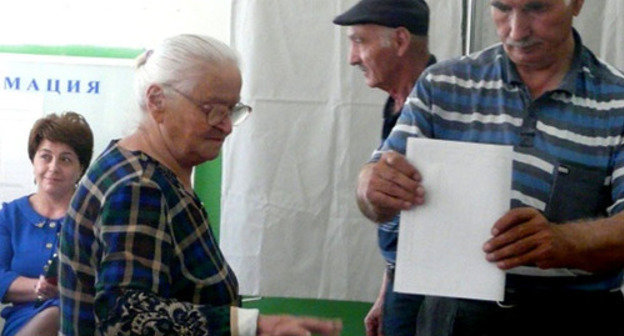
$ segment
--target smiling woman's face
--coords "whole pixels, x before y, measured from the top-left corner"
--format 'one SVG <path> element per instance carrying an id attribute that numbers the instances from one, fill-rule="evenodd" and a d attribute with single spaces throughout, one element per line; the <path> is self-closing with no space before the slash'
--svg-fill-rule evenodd
<path id="1" fill-rule="evenodd" d="M 40 144 L 33 158 L 33 164 L 35 180 L 39 192 L 43 192 L 58 197 L 65 197 L 74 193 L 74 187 L 81 175 L 82 169 L 77 155 L 73 149 L 66 144 L 58 142 L 54 142 L 44 139 Z"/>

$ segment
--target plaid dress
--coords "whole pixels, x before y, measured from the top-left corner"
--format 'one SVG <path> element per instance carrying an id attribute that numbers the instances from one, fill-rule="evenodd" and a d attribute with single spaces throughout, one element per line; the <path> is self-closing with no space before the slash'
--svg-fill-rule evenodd
<path id="1" fill-rule="evenodd" d="M 125 150 L 114 141 L 91 166 L 76 191 L 61 231 L 60 256 L 61 330 L 62 335 L 130 335 L 138 333 L 176 335 L 231 335 L 231 307 L 239 305 L 238 284 L 234 274 L 224 259 L 210 228 L 207 214 L 197 195 L 186 190 L 170 170 L 144 153 Z"/>

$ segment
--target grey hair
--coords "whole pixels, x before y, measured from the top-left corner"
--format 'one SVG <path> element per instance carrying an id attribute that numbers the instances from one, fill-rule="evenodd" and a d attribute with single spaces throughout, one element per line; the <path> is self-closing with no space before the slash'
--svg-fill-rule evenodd
<path id="1" fill-rule="evenodd" d="M 388 47 L 391 45 L 392 39 L 395 29 L 395 28 L 384 26 L 379 26 L 379 36 L 381 39 L 381 45 L 384 47 Z"/>
<path id="2" fill-rule="evenodd" d="M 186 86 L 191 86 L 196 76 L 201 75 L 202 71 L 212 67 L 217 68 L 224 65 L 232 65 L 239 66 L 238 56 L 235 51 L 225 44 L 211 37 L 203 35 L 183 34 L 165 39 L 157 48 L 148 50 L 137 57 L 136 61 L 134 85 L 136 98 L 142 111 L 146 109 L 145 93 L 148 87 L 153 84 L 162 84 Z"/>
<path id="3" fill-rule="evenodd" d="M 428 37 L 426 36 L 416 35 L 410 32 L 411 42 L 410 40 L 411 48 L 414 50 L 421 53 L 423 52 L 428 54 Z M 384 47 L 388 47 L 391 45 L 394 33 L 397 28 L 388 27 L 384 26 L 379 26 L 379 36 L 381 39 L 381 45 Z"/>

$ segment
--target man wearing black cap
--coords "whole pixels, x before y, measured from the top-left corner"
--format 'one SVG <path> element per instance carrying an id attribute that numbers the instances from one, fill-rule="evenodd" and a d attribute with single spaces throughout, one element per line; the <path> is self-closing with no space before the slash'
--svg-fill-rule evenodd
<path id="1" fill-rule="evenodd" d="M 383 113 L 384 121 L 382 132 L 382 142 L 386 139 L 398 119 L 401 109 L 422 71 L 429 65 L 435 63 L 435 57 L 429 53 L 427 35 L 428 31 L 429 11 L 427 4 L 421 0 L 362 0 L 332 21 L 336 24 L 348 27 L 348 35 L 351 42 L 351 49 L 349 59 L 350 64 L 361 68 L 368 86 L 382 89 L 389 94 Z M 398 234 L 398 227 L 393 220 L 378 226 L 379 247 L 388 265 L 382 284 L 378 298 L 365 319 L 367 336 L 386 335 L 390 336 L 415 335 L 416 317 L 423 297 L 419 295 L 409 295 L 393 292 L 393 280 Z"/>

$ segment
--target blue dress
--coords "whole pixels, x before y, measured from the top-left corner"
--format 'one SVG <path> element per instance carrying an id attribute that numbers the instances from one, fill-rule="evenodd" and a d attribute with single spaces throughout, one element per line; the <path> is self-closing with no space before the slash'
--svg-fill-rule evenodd
<path id="1" fill-rule="evenodd" d="M 62 218 L 52 219 L 44 217 L 34 211 L 28 200 L 29 196 L 25 196 L 8 203 L 3 203 L 0 212 L 0 297 L 5 303 L 5 295 L 12 282 L 19 276 L 37 278 L 42 274 L 44 265 L 56 250 L 58 243 L 58 234 Z M 51 306 L 59 306 L 59 298 L 45 301 L 40 307 L 34 308 L 35 302 L 14 304 L 3 309 L 0 316 L 6 320 L 1 336 L 15 335 L 34 315 Z"/>

